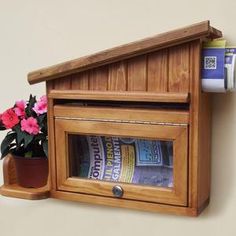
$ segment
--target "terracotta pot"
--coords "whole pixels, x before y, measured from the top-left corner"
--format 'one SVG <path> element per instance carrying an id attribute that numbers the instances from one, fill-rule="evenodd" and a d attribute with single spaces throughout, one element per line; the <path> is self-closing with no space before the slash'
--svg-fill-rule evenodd
<path id="1" fill-rule="evenodd" d="M 36 157 L 38 158 L 28 158 L 16 156 L 14 156 L 15 163 L 16 169 L 16 175 L 18 183 L 20 186 L 28 188 L 37 188 L 45 186 L 47 184 L 48 174 L 48 160 L 44 158 Z"/>

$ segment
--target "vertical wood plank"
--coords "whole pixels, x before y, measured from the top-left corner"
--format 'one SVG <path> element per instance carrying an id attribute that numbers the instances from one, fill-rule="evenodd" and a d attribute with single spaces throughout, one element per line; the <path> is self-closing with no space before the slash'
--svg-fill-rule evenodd
<path id="1" fill-rule="evenodd" d="M 73 176 L 77 176 L 77 171 L 78 171 L 76 163 L 77 153 L 76 147 L 77 147 L 75 140 L 75 136 L 73 135 L 68 135 L 68 155 L 67 159 L 68 163 L 67 168 L 68 168 L 67 172 L 69 177 Z"/>
<path id="2" fill-rule="evenodd" d="M 88 90 L 89 86 L 89 72 L 85 71 L 87 72 L 83 72 L 77 73 L 73 75 L 72 74 L 71 83 L 71 89 L 74 90 Z"/>
<path id="3" fill-rule="evenodd" d="M 54 124 L 53 105 L 53 100 L 48 98 L 48 125 L 48 150 L 49 170 L 48 183 L 50 191 L 51 190 L 56 190 L 56 186 L 55 169 L 55 155 L 54 151 L 55 145 L 54 138 Z M 55 89 L 57 82 L 59 80 L 57 80 L 46 81 L 47 95 L 49 94 L 51 90 Z M 58 83 L 58 87 L 60 87 L 59 85 Z"/>
<path id="4" fill-rule="evenodd" d="M 63 77 L 59 78 L 54 81 L 54 88 L 60 90 L 67 89 L 71 89 L 71 76 L 70 75 Z"/>
<path id="5" fill-rule="evenodd" d="M 156 92 L 166 92 L 168 87 L 168 73 L 167 66 L 168 54 L 168 50 L 162 50 L 160 51 L 154 52 L 149 54 L 147 62 L 148 60 L 147 66 L 148 66 L 147 70 L 148 78 L 148 86 L 147 90 L 149 91 Z"/>
<path id="6" fill-rule="evenodd" d="M 126 91 L 127 85 L 126 79 L 127 77 L 127 66 L 126 62 L 122 61 L 120 62 L 114 63 L 109 66 L 109 70 L 108 85 L 108 90 L 122 91 Z"/>
<path id="7" fill-rule="evenodd" d="M 201 44 L 200 40 L 195 40 L 197 41 L 192 42 L 190 46 L 190 69 L 191 67 L 190 76 L 190 116 L 189 139 L 189 206 L 194 208 L 198 208 L 198 191 L 199 191 L 198 187 L 199 165 L 199 130 L 200 98 L 201 94 L 200 77 L 200 68 L 201 48 Z"/>
<path id="8" fill-rule="evenodd" d="M 54 114 L 54 103 L 53 99 L 48 99 L 48 149 L 49 157 L 48 155 L 49 163 L 49 180 L 48 180 L 50 188 L 48 188 L 52 191 L 57 189 L 57 187 L 56 182 L 57 184 L 56 175 L 56 165 L 55 146 L 55 133 Z"/>
<path id="9" fill-rule="evenodd" d="M 15 166 L 15 162 L 13 156 L 10 154 L 9 154 L 4 158 L 3 163 L 3 173 L 4 185 L 8 186 L 9 185 L 17 183 L 16 173 Z"/>
<path id="10" fill-rule="evenodd" d="M 103 67 L 96 68 L 91 70 L 89 76 L 89 89 L 92 90 L 100 90 L 102 91 L 107 90 L 108 84 L 108 68 L 107 66 L 103 66 Z"/>
<path id="11" fill-rule="evenodd" d="M 178 46 L 172 47 L 169 50 L 169 79 L 168 90 L 171 92 L 188 92 L 189 90 L 189 73 L 190 69 L 189 64 L 189 43 L 185 44 L 183 44 Z"/>
<path id="12" fill-rule="evenodd" d="M 128 76 L 127 80 L 128 86 L 127 84 L 128 91 L 146 91 L 147 89 L 147 78 L 146 61 L 146 55 L 142 55 L 128 60 L 128 71 L 127 76 Z"/>
<path id="13" fill-rule="evenodd" d="M 199 142 L 198 171 L 198 208 L 203 206 L 206 201 L 208 201 L 210 194 L 210 188 L 211 166 L 210 162 L 211 158 L 211 98 L 209 93 L 201 93 L 200 100 L 200 106 L 199 123 L 200 127 L 199 134 Z"/>
<path id="14" fill-rule="evenodd" d="M 46 90 L 47 96 L 50 92 L 50 91 L 54 89 L 54 80 L 50 80 L 52 81 L 46 81 Z"/>

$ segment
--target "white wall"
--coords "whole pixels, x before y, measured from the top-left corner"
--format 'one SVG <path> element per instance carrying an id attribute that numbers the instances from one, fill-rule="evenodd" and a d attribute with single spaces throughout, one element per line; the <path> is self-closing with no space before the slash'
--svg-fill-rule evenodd
<path id="1" fill-rule="evenodd" d="M 193 1 L 187 0 L 170 1 L 150 0 L 102 0 L 98 1 L 94 0 L 43 0 L 39 1 L 33 0 L 0 0 L 0 105 L 0 112 L 12 105 L 16 99 L 27 98 L 30 93 L 40 95 L 45 93 L 44 84 L 31 86 L 27 84 L 26 76 L 29 71 L 82 56 L 125 43 L 204 20 L 210 19 L 212 25 L 222 30 L 227 40 L 232 44 L 236 44 L 235 16 L 236 0 L 212 0 L 208 1 L 204 0 Z M 128 210 L 88 205 L 51 199 L 38 201 L 19 200 L 0 196 L 0 235 L 6 236 L 53 235 L 120 235 L 202 235 L 227 236 L 236 235 L 236 151 L 235 147 L 236 133 L 236 94 L 213 94 L 212 166 L 212 193 L 210 205 L 199 218 L 180 217 L 162 214 L 157 214 Z M 2 183 L 2 172 L 0 171 L 0 183 Z M 0 133 L 0 141 L 3 137 L 3 133 Z"/>

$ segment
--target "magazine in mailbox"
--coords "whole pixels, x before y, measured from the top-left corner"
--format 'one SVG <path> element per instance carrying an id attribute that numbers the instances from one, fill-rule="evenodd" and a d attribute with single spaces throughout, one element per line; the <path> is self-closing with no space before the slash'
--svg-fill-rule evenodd
<path id="1" fill-rule="evenodd" d="M 76 142 L 79 149 L 80 149 L 78 177 L 82 177 L 107 181 L 151 185 L 163 187 L 173 187 L 173 143 L 169 141 L 150 140 L 131 138 L 96 136 L 79 136 Z"/>

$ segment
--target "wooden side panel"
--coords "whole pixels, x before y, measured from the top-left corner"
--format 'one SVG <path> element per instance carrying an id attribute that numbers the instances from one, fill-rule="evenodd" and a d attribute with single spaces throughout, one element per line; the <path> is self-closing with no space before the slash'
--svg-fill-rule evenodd
<path id="1" fill-rule="evenodd" d="M 198 212 L 200 212 L 204 205 L 205 207 L 209 201 L 210 189 L 210 158 L 211 126 L 210 124 L 211 120 L 210 95 L 205 93 L 201 92 L 200 67 L 201 53 L 201 40 L 196 40 L 190 44 L 190 66 L 191 70 L 190 77 L 190 92 L 191 97 L 190 98 L 191 102 L 190 107 L 190 126 L 189 147 L 190 145 L 189 154 L 189 206 L 198 209 Z"/>
<path id="2" fill-rule="evenodd" d="M 49 156 L 48 155 L 49 161 L 49 182 L 50 190 L 56 190 L 56 169 L 55 158 L 56 160 L 55 151 L 55 135 L 54 116 L 54 104 L 53 99 L 49 98 L 48 101 L 48 148 L 49 148 L 48 152 Z"/>
<path id="3" fill-rule="evenodd" d="M 128 86 L 127 84 L 128 91 L 146 91 L 147 87 L 147 78 L 146 59 L 146 55 L 142 55 L 142 56 L 135 57 L 131 59 L 128 60 L 128 79 L 127 77 Z"/>
<path id="4" fill-rule="evenodd" d="M 48 97 L 48 139 L 48 149 L 49 157 L 48 155 L 49 165 L 49 172 L 48 183 L 49 189 L 56 189 L 56 180 L 54 177 L 55 175 L 54 170 L 55 172 L 54 157 L 55 159 L 54 152 L 54 127 L 53 108 L 53 99 L 51 99 Z M 55 82 L 57 85 L 57 80 L 53 80 L 49 81 L 46 81 L 46 85 L 47 95 L 55 88 Z M 65 79 L 65 83 L 66 85 L 66 81 Z M 59 88 L 59 83 L 58 86 Z"/>
<path id="5" fill-rule="evenodd" d="M 210 195 L 210 190 L 211 168 L 211 99 L 210 94 L 206 93 L 201 93 L 200 102 L 200 106 L 199 123 L 200 127 L 199 132 L 199 147 L 198 174 L 199 172 L 198 179 L 198 208 L 202 206 L 208 199 Z"/>
<path id="6" fill-rule="evenodd" d="M 46 81 L 46 93 L 49 94 L 54 88 L 54 81 L 52 80 L 50 81 Z"/>
<path id="7" fill-rule="evenodd" d="M 148 91 L 157 92 L 166 92 L 168 87 L 168 72 L 167 67 L 168 63 L 168 50 L 162 50 L 152 53 L 151 52 L 148 56 L 147 65 L 147 70 L 148 80 L 147 89 Z"/>
<path id="8" fill-rule="evenodd" d="M 56 79 L 54 82 L 54 88 L 60 90 L 67 89 L 71 89 L 71 77 L 69 74 L 68 76 Z"/>
<path id="9" fill-rule="evenodd" d="M 127 89 L 127 80 L 126 82 L 127 76 L 127 64 L 125 61 L 121 61 L 121 62 L 111 64 L 109 67 L 108 87 L 108 90 L 119 91 L 126 91 Z"/>
<path id="10" fill-rule="evenodd" d="M 197 196 L 198 190 L 197 186 L 198 170 L 198 161 L 199 151 L 198 147 L 199 143 L 199 107 L 200 103 L 199 102 L 201 90 L 200 92 L 200 53 L 201 49 L 200 44 L 200 40 L 198 40 L 190 45 L 190 64 L 191 70 L 190 77 L 191 75 L 190 86 L 190 97 L 191 101 L 190 106 L 190 116 L 189 139 L 189 206 L 197 209 Z"/>
<path id="11" fill-rule="evenodd" d="M 89 73 L 88 71 L 86 72 L 77 73 L 73 75 L 72 74 L 71 83 L 71 89 L 76 90 L 88 90 L 89 86 Z"/>
<path id="12" fill-rule="evenodd" d="M 90 71 L 89 80 L 89 89 L 92 90 L 100 90 L 102 91 L 107 90 L 108 86 L 108 67 L 106 66 L 102 66 L 104 67 L 99 67 Z"/>
<path id="13" fill-rule="evenodd" d="M 169 50 L 169 66 L 168 64 L 169 70 L 169 79 L 168 90 L 171 92 L 188 92 L 189 90 L 190 69 L 189 62 L 189 43 L 185 44 L 183 44 L 178 46 L 172 47 Z"/>

